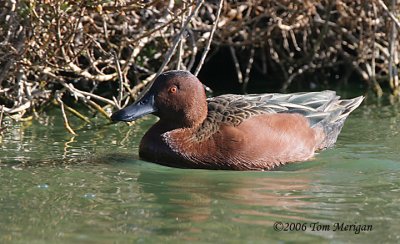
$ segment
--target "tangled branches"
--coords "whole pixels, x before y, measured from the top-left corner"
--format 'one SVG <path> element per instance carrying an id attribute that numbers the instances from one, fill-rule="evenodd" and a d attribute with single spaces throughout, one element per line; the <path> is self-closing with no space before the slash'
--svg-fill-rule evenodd
<path id="1" fill-rule="evenodd" d="M 5 105 L 3 110 L 7 114 L 19 114 L 20 118 L 27 111 L 32 111 L 50 101 L 59 105 L 63 111 L 65 106 L 60 98 L 70 95 L 83 104 L 101 112 L 106 117 L 110 117 L 105 108 L 119 108 L 129 103 L 145 85 L 164 69 L 193 69 L 199 46 L 203 47 L 210 38 L 209 34 L 212 28 L 199 32 L 189 27 L 193 18 L 198 16 L 198 10 L 202 7 L 203 1 L 182 1 L 179 5 L 173 1 L 118 1 L 107 3 L 103 1 L 63 1 L 59 0 L 15 2 L 10 0 L 1 4 L 1 36 L 3 36 L 0 55 L 0 103 Z M 116 96 L 116 90 L 120 90 Z"/>
<path id="2" fill-rule="evenodd" d="M 70 97 L 107 117 L 110 109 L 116 109 L 124 106 L 136 98 L 137 94 L 164 69 L 186 69 L 198 73 L 210 48 L 214 54 L 222 47 L 229 49 L 239 81 L 245 91 L 252 72 L 277 74 L 284 90 L 296 79 L 308 79 L 313 76 L 319 79 L 327 79 L 338 76 L 345 81 L 355 72 L 371 86 L 378 94 L 382 93 L 381 84 L 388 84 L 393 94 L 399 94 L 398 67 L 399 44 L 397 36 L 398 22 L 396 12 L 399 8 L 395 0 L 386 3 L 381 0 L 297 1 L 282 0 L 274 1 L 253 0 L 243 1 L 205 1 L 201 0 L 165 1 L 155 0 L 145 1 L 125 0 L 105 1 L 99 0 L 89 1 L 59 0 L 21 1 L 8 0 L 0 2 L 0 97 L 1 113 L 19 118 L 36 113 L 36 109 L 49 103 L 53 103 L 81 118 L 86 117 L 63 103 Z"/>
<path id="3" fill-rule="evenodd" d="M 319 82 L 338 79 L 345 82 L 355 73 L 370 86 L 379 95 L 383 94 L 381 85 L 389 84 L 391 92 L 396 95 L 400 95 L 400 88 L 398 80 L 398 62 L 399 42 L 397 37 L 398 21 L 395 13 L 400 9 L 395 0 L 391 1 L 389 9 L 382 0 L 358 1 L 348 1 L 344 0 L 336 1 L 315 1 L 311 0 L 301 1 L 260 1 L 247 1 L 246 4 L 239 2 L 228 4 L 222 14 L 221 27 L 214 40 L 216 44 L 229 46 L 231 55 L 236 67 L 238 79 L 243 85 L 245 91 L 249 77 L 250 70 L 255 69 L 263 74 L 270 73 L 277 73 L 277 77 L 281 77 L 282 91 L 286 90 L 295 79 Z"/>

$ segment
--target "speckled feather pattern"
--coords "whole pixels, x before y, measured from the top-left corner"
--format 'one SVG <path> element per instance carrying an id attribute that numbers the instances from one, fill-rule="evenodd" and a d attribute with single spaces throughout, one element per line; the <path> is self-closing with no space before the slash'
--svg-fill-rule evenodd
<path id="1" fill-rule="evenodd" d="M 224 124 L 235 126 L 240 125 L 244 120 L 256 115 L 264 114 L 285 113 L 298 113 L 308 118 L 311 127 L 320 126 L 325 130 L 332 131 L 329 127 L 334 124 L 335 140 L 341 128 L 346 117 L 362 102 L 362 98 L 358 98 L 346 100 L 340 100 L 334 91 L 324 91 L 320 92 L 283 94 L 272 93 L 268 94 L 236 95 L 231 94 L 214 97 L 207 99 L 208 105 L 208 113 L 207 117 L 192 138 L 198 142 L 208 138 L 218 131 L 220 126 Z M 326 142 L 325 147 L 329 146 L 335 142 Z"/>

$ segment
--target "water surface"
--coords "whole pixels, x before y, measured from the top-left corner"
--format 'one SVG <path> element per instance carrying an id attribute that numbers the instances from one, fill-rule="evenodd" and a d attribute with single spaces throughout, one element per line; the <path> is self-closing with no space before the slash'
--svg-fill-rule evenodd
<path id="1" fill-rule="evenodd" d="M 4 134 L 0 146 L 0 243 L 109 243 L 206 242 L 256 243 L 285 241 L 322 242 L 400 242 L 400 116 L 395 106 L 364 105 L 355 111 L 348 119 L 335 147 L 318 154 L 312 161 L 289 165 L 272 172 L 240 172 L 176 169 L 139 160 L 137 150 L 141 136 L 155 120 L 154 116 L 140 120 L 135 126 L 129 127 L 123 124 L 108 125 L 101 118 L 93 125 L 82 124 L 79 120 L 70 119 L 79 136 L 72 136 L 65 132 L 60 114 L 56 111 L 43 119 L 27 123 L 18 123 L 7 121 L 8 128 Z M 279 231 L 273 228 L 275 222 L 305 224 L 306 230 Z M 335 223 L 358 226 L 372 226 L 372 230 L 365 231 L 345 230 L 333 231 Z M 331 229 L 311 230 L 312 223 L 327 226 Z"/>

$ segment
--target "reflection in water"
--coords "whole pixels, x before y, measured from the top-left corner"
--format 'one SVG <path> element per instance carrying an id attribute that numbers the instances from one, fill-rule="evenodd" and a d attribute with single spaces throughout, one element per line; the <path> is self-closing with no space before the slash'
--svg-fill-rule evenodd
<path id="1" fill-rule="evenodd" d="M 69 158 L 67 157 L 69 156 L 68 153 L 69 152 L 68 149 L 70 146 L 71 148 L 70 144 L 72 144 L 74 142 L 75 138 L 75 136 L 73 135 L 71 135 L 71 139 L 68 141 L 64 143 L 64 148 L 63 159 Z"/>
<path id="2" fill-rule="evenodd" d="M 142 189 L 147 192 L 151 192 L 162 201 L 176 207 L 164 213 L 168 217 L 184 221 L 205 221 L 214 219 L 220 215 L 224 215 L 232 221 L 243 222 L 248 221 L 253 224 L 252 216 L 264 216 L 263 221 L 279 216 L 277 214 L 261 211 L 263 207 L 276 208 L 284 208 L 291 211 L 298 212 L 302 211 L 297 208 L 308 204 L 301 199 L 309 197 L 306 195 L 298 195 L 299 192 L 306 192 L 309 187 L 309 179 L 304 178 L 290 179 L 269 178 L 269 173 L 251 173 L 242 177 L 239 173 L 232 182 L 231 176 L 225 179 L 223 174 L 230 174 L 225 172 L 215 175 L 202 174 L 174 175 L 162 178 L 162 185 L 154 185 L 145 181 L 155 179 L 151 173 L 141 174 L 137 182 L 143 184 Z M 259 222 L 265 226 L 269 222 Z M 225 205 L 227 201 L 224 199 L 229 199 L 229 204 Z M 167 191 L 168 198 L 164 197 Z M 226 208 L 226 206 L 234 206 L 231 208 Z M 284 218 L 292 216 L 280 216 Z M 219 209 L 224 206 L 223 211 Z M 248 216 L 243 218 L 240 216 Z"/>
<path id="3" fill-rule="evenodd" d="M 61 118 L 50 116 L 37 124 L 29 126 L 22 124 L 10 125 L 13 129 L 5 132 L 1 146 L 0 167 L 0 242 L 76 242 L 83 243 L 191 241 L 210 242 L 222 241 L 230 242 L 301 241 L 305 242 L 338 241 L 372 242 L 377 241 L 396 242 L 400 239 L 399 207 L 400 177 L 399 145 L 400 115 L 388 107 L 371 108 L 365 107 L 355 111 L 347 121 L 335 148 L 319 153 L 313 161 L 286 166 L 274 172 L 239 172 L 173 169 L 138 160 L 137 152 L 138 143 L 145 130 L 153 123 L 153 119 L 143 120 L 134 127 L 119 125 L 102 126 L 103 120 L 96 125 L 86 125 L 77 132 L 79 136 L 73 137 L 64 132 Z M 342 222 L 349 224 L 372 224 L 374 229 L 371 233 L 337 232 L 277 232 L 272 227 L 275 221 L 290 223 L 309 223 L 316 222 L 327 224 Z M 70 121 L 75 129 L 80 121 Z"/>

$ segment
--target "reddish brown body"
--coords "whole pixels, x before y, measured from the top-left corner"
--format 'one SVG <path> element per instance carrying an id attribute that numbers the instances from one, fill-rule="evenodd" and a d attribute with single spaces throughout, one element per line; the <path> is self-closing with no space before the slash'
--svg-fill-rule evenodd
<path id="1" fill-rule="evenodd" d="M 268 170 L 286 163 L 309 160 L 316 150 L 328 147 L 334 144 L 346 118 L 362 101 L 362 97 L 346 100 L 342 100 L 332 91 L 309 93 L 283 94 L 239 95 L 225 95 L 213 98 L 207 100 L 201 83 L 196 77 L 185 71 L 171 71 L 160 75 L 146 94 L 140 101 L 116 113 L 112 116 L 114 120 L 129 121 L 148 113 L 153 113 L 161 119 L 147 131 L 140 144 L 139 155 L 147 160 L 174 167 L 217 169 L 250 170 Z"/>
<path id="2" fill-rule="evenodd" d="M 162 164 L 178 167 L 247 170 L 271 169 L 284 163 L 308 160 L 313 156 L 315 150 L 319 148 L 324 136 L 320 129 L 310 128 L 309 122 L 304 116 L 297 114 L 268 114 L 255 116 L 244 121 L 239 126 L 221 125 L 220 130 L 204 141 L 196 142 L 191 139 L 197 128 L 191 128 L 177 129 L 169 131 L 159 122 L 148 131 L 143 138 L 140 145 L 140 156 Z"/>

